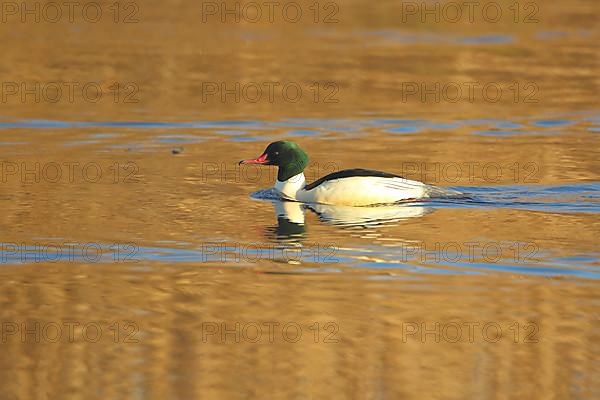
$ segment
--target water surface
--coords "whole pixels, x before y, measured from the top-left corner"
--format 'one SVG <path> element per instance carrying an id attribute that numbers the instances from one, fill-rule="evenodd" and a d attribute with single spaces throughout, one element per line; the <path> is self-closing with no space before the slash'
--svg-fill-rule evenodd
<path id="1" fill-rule="evenodd" d="M 9 95 L 0 110 L 0 321 L 2 325 L 0 375 L 3 398 L 426 398 L 439 399 L 490 398 L 591 399 L 598 390 L 598 312 L 600 180 L 597 23 L 597 5 L 585 1 L 539 3 L 538 23 L 421 23 L 413 19 L 403 22 L 399 4 L 385 1 L 375 7 L 359 1 L 340 1 L 337 24 L 202 21 L 201 6 L 187 2 L 139 3 L 139 23 L 0 23 L 5 82 L 99 82 L 105 94 L 97 103 L 78 97 L 53 103 Z M 275 169 L 237 165 L 238 160 L 259 155 L 269 142 L 282 139 L 297 141 L 311 156 L 306 175 L 309 182 L 338 169 L 359 167 L 383 170 L 466 193 L 471 197 L 359 209 L 281 202 L 264 194 L 276 177 Z M 300 84 L 304 94 L 296 103 L 280 97 L 256 102 L 202 95 L 207 83 L 247 84 L 272 82 Z M 502 99 L 493 103 L 480 95 L 455 101 L 406 94 L 415 84 L 496 83 L 503 89 Z M 135 102 L 116 101 L 109 87 L 115 82 L 136 84 Z"/>

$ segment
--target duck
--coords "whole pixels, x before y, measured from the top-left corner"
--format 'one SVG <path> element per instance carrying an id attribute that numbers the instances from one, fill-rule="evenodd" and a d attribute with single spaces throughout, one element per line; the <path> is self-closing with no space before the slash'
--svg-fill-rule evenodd
<path id="1" fill-rule="evenodd" d="M 277 141 L 269 144 L 259 157 L 239 161 L 239 165 L 246 164 L 257 164 L 278 167 L 277 177 L 273 188 L 283 200 L 314 204 L 349 206 L 368 206 L 385 205 L 431 198 L 443 198 L 461 196 L 460 192 L 427 184 L 417 181 L 407 179 L 395 174 L 363 168 L 347 169 L 331 173 L 318 179 L 311 183 L 307 183 L 304 175 L 304 171 L 310 160 L 306 152 L 296 143 L 289 141 Z"/>

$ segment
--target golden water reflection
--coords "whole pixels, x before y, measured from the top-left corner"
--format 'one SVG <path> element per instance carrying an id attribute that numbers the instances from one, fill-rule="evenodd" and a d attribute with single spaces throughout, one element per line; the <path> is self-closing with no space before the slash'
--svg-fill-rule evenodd
<path id="1" fill-rule="evenodd" d="M 598 205 L 598 44 L 597 1 L 539 1 L 538 22 L 421 23 L 415 18 L 402 22 L 402 2 L 339 0 L 338 23 L 221 23 L 218 18 L 202 23 L 202 3 L 173 1 L 139 2 L 138 23 L 111 23 L 111 1 L 97 1 L 107 12 L 101 22 L 24 23 L 8 14 L 0 25 L 3 87 L 0 115 L 0 335 L 0 399 L 76 398 L 272 398 L 591 399 L 598 391 Z M 255 200 L 249 195 L 274 184 L 274 170 L 236 166 L 241 157 L 261 152 L 269 141 L 296 140 L 311 156 L 306 178 L 311 181 L 334 170 L 359 167 L 384 170 L 436 185 L 458 187 L 474 196 L 471 202 L 420 204 L 386 210 L 352 210 Z M 245 87 L 254 82 L 296 83 L 304 90 L 301 100 L 251 101 L 207 93 L 207 89 Z M 96 102 L 78 95 L 55 102 L 13 91 L 54 82 L 97 83 L 105 94 Z M 479 91 L 474 99 L 431 98 L 410 90 L 473 82 L 499 84 L 505 95 L 497 102 L 487 101 Z M 53 258 L 66 249 L 76 252 L 72 258 Z M 515 2 L 497 1 L 506 11 Z M 315 2 L 298 2 L 306 11 Z M 125 102 L 133 87 L 135 102 Z M 115 82 L 123 90 L 115 98 Z"/>

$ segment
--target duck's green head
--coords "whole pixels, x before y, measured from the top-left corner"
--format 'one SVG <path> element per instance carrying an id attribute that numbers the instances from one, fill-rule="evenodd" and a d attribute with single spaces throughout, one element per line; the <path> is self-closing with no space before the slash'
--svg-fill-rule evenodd
<path id="1" fill-rule="evenodd" d="M 269 144 L 261 156 L 255 159 L 242 160 L 238 164 L 252 164 L 275 165 L 279 167 L 278 174 L 278 180 L 283 182 L 296 175 L 304 171 L 308 163 L 308 155 L 295 143 L 288 141 L 278 141 Z"/>

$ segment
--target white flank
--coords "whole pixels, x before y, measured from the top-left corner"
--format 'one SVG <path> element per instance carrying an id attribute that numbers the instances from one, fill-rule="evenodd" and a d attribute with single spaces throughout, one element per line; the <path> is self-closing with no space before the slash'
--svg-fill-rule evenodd
<path id="1" fill-rule="evenodd" d="M 427 186 L 419 182 L 398 178 L 368 177 L 370 176 L 359 176 L 355 177 L 347 177 L 324 182 L 310 191 L 300 190 L 295 197 L 300 201 L 336 205 L 363 206 L 378 204 L 389 204 L 405 200 L 417 199 L 427 197 L 426 192 Z"/>
<path id="2" fill-rule="evenodd" d="M 380 204 L 390 204 L 402 201 L 434 197 L 455 196 L 461 193 L 451 190 L 432 186 L 416 181 L 400 178 L 390 178 L 366 176 L 347 177 L 324 182 L 311 190 L 305 190 L 306 181 L 303 172 L 283 182 L 277 181 L 274 188 L 286 199 L 309 203 L 313 203 L 335 205 L 364 206 Z"/>

